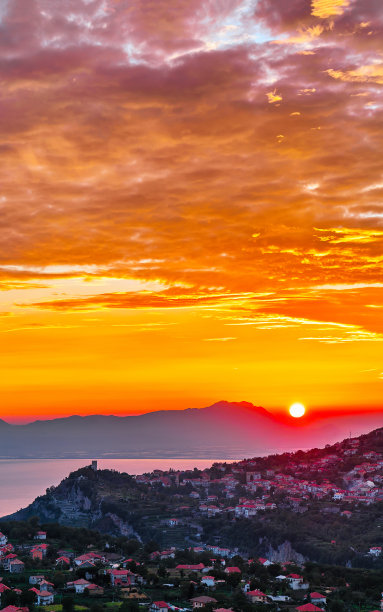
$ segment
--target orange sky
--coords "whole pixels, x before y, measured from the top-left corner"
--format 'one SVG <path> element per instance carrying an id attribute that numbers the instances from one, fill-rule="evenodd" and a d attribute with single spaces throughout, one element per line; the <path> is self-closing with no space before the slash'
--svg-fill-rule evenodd
<path id="1" fill-rule="evenodd" d="M 278 411 L 299 400 L 311 407 L 382 407 L 383 373 L 383 287 L 382 64 L 383 14 L 378 0 L 155 0 L 11 0 L 1 11 L 0 276 L 0 415 L 8 421 L 77 413 L 127 413 L 208 405 L 219 399 L 246 400 Z"/>

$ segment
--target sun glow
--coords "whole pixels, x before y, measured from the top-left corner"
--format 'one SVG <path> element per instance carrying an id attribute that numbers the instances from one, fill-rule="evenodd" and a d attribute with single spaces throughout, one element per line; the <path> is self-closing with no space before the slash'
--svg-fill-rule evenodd
<path id="1" fill-rule="evenodd" d="M 289 411 L 290 415 L 295 418 L 300 418 L 305 415 L 306 410 L 305 406 L 303 404 L 299 403 L 295 403 L 290 406 Z"/>

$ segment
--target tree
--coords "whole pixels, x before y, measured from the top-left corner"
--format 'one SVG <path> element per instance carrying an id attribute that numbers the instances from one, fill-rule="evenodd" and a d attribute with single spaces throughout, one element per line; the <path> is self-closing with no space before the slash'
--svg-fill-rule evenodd
<path id="1" fill-rule="evenodd" d="M 119 609 L 119 612 L 138 612 L 139 610 L 139 604 L 134 600 L 124 600 Z"/>
<path id="2" fill-rule="evenodd" d="M 63 598 L 62 602 L 62 606 L 63 612 L 74 612 L 74 601 L 73 597 L 69 596 L 67 596 Z"/>

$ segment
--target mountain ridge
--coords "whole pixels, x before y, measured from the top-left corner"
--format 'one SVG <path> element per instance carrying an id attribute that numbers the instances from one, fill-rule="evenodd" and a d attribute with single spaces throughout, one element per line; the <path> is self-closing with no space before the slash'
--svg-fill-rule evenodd
<path id="1" fill-rule="evenodd" d="M 264 408 L 245 401 L 235 402 L 221 400 L 205 408 L 154 411 L 142 414 L 125 416 L 109 415 L 74 415 L 47 420 L 38 420 L 22 425 L 13 425 L 0 420 L 0 458 L 15 458 L 132 457 L 207 457 L 236 458 L 269 452 L 273 449 L 283 451 L 335 442 L 348 434 L 352 420 L 349 415 L 346 419 L 340 416 L 314 421 L 305 417 L 298 422 L 294 419 L 273 414 Z M 354 417 L 358 433 L 363 433 L 382 424 L 382 415 L 361 415 Z"/>

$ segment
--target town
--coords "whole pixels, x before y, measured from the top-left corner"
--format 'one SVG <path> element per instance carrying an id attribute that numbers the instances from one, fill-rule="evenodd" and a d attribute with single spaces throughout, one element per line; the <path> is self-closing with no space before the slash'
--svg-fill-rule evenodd
<path id="1" fill-rule="evenodd" d="M 357 438 L 349 438 L 331 447 L 245 460 L 233 463 L 216 463 L 206 470 L 179 471 L 169 470 L 134 476 L 98 468 L 97 461 L 71 474 L 57 487 L 52 487 L 29 507 L 0 521 L 0 562 L 3 572 L 0 584 L 1 609 L 12 612 L 40 607 L 57 612 L 119 610 L 123 612 L 145 609 L 154 612 L 197 609 L 222 611 L 283 610 L 294 612 L 335 612 L 383 610 L 383 566 L 381 521 L 383 504 L 383 463 L 382 442 L 383 428 Z"/>
<path id="2" fill-rule="evenodd" d="M 345 569 L 340 573 L 338 567 L 317 565 L 312 563 L 274 563 L 266 558 L 246 559 L 231 550 L 209 545 L 180 550 L 173 548 L 161 551 L 153 550 L 153 542 L 143 546 L 137 541 L 121 538 L 107 538 L 89 530 L 52 525 L 43 530 L 35 518 L 26 523 L 16 523 L 10 530 L 10 537 L 0 532 L 0 560 L 4 575 L 0 582 L 0 603 L 2 612 L 24 612 L 38 608 L 47 610 L 68 612 L 88 610 L 92 612 L 111 611 L 132 612 L 142 609 L 151 612 L 165 612 L 173 610 L 258 611 L 312 612 L 383 609 L 382 589 L 383 571 L 369 571 L 366 581 L 366 570 Z"/>

